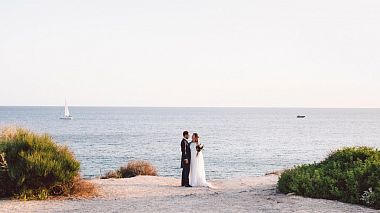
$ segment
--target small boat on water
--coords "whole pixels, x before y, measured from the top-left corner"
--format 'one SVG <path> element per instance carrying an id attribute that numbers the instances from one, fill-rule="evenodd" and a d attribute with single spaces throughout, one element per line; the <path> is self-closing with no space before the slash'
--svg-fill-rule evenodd
<path id="1" fill-rule="evenodd" d="M 65 104 L 64 117 L 62 117 L 59 119 L 66 120 L 72 120 L 73 118 L 70 114 L 68 106 L 66 101 L 65 99 Z"/>
<path id="2" fill-rule="evenodd" d="M 302 115 L 298 115 L 297 118 L 305 118 L 307 116 Z"/>

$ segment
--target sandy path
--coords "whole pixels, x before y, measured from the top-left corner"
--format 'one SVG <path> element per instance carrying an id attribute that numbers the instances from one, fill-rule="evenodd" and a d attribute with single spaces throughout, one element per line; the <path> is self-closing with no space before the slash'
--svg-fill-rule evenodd
<path id="1" fill-rule="evenodd" d="M 160 177 L 139 177 L 127 179 L 91 180 L 100 187 L 101 196 L 93 199 L 73 200 L 67 200 L 31 201 L 27 202 L 4 200 L 0 201 L 0 212 L 240 212 L 356 212 L 377 212 L 377 211 L 359 206 L 332 201 L 304 198 L 296 196 L 289 196 L 276 193 L 275 188 L 277 180 L 277 176 L 273 175 L 268 176 L 244 178 L 229 180 L 212 181 L 213 188 L 186 188 L 178 187 L 179 179 Z"/>

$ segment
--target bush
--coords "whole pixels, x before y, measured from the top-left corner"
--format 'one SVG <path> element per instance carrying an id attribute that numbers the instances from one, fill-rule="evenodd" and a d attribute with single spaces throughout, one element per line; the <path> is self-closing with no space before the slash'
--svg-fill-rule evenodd
<path id="1" fill-rule="evenodd" d="M 86 180 L 84 180 L 78 177 L 74 178 L 73 182 L 70 188 L 69 187 L 68 195 L 71 195 L 77 197 L 82 197 L 80 198 L 87 197 L 93 197 L 98 195 L 98 191 L 94 184 Z"/>
<path id="2" fill-rule="evenodd" d="M 120 175 L 120 170 L 115 170 L 117 171 L 110 171 L 108 172 L 104 175 L 99 178 L 104 179 L 118 178 L 122 178 L 121 173 Z"/>
<path id="3" fill-rule="evenodd" d="M 72 188 L 75 178 L 79 176 L 80 163 L 74 157 L 67 147 L 57 145 L 47 133 L 42 135 L 33 133 L 27 130 L 19 128 L 4 129 L 0 135 L 0 152 L 2 157 L 0 157 L 0 197 L 6 197 L 15 196 L 24 199 L 45 199 L 50 195 L 64 195 L 69 193 Z"/>
<path id="4" fill-rule="evenodd" d="M 147 176 L 157 176 L 157 171 L 155 167 L 153 165 L 146 161 L 132 161 L 128 163 L 126 167 L 125 166 L 120 168 L 120 173 L 123 178 L 127 178 L 144 175 Z"/>
<path id="5" fill-rule="evenodd" d="M 351 148 L 345 148 L 337 151 L 331 154 L 323 161 L 319 163 L 298 166 L 282 173 L 278 182 L 278 190 L 283 193 L 294 193 L 298 195 L 314 198 L 320 198 L 334 200 L 356 204 L 360 204 L 375 208 L 380 210 L 380 151 L 369 147 L 355 147 Z"/>
<path id="6" fill-rule="evenodd" d="M 103 179 L 116 178 L 129 178 L 137 176 L 157 176 L 157 171 L 155 167 L 150 163 L 146 161 L 132 161 L 127 164 L 127 166 L 121 166 L 119 170 L 107 172 L 104 176 L 100 177 Z"/>

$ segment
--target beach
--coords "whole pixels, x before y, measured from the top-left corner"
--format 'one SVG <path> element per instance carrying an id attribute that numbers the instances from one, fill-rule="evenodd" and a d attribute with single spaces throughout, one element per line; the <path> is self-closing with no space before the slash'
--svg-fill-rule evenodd
<path id="1" fill-rule="evenodd" d="M 0 2 L 0 160 L 0 213 L 113 212 L 215 213 L 232 212 L 326 212 L 380 212 L 380 39 L 380 1 L 333 0 L 329 1 L 227 1 L 212 0 L 142 1 L 103 0 L 93 1 L 6 0 Z"/>
<path id="2" fill-rule="evenodd" d="M 249 177 L 210 181 L 212 188 L 187 188 L 179 187 L 180 180 L 175 178 L 164 177 L 141 176 L 128 179 L 95 179 L 91 180 L 98 188 L 99 192 L 99 196 L 92 198 L 79 198 L 57 199 L 41 201 L 0 200 L 1 212 L 330 212 L 377 212 L 377 211 L 361 206 L 326 200 L 318 199 L 305 198 L 297 196 L 281 194 L 276 192 L 277 175 L 266 175 L 259 177 Z"/>

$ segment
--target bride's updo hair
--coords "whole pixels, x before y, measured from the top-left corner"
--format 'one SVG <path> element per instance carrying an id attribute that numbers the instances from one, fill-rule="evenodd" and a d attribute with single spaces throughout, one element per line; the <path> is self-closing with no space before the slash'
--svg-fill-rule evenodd
<path id="1" fill-rule="evenodd" d="M 193 133 L 193 135 L 198 142 L 199 137 L 198 133 Z"/>

